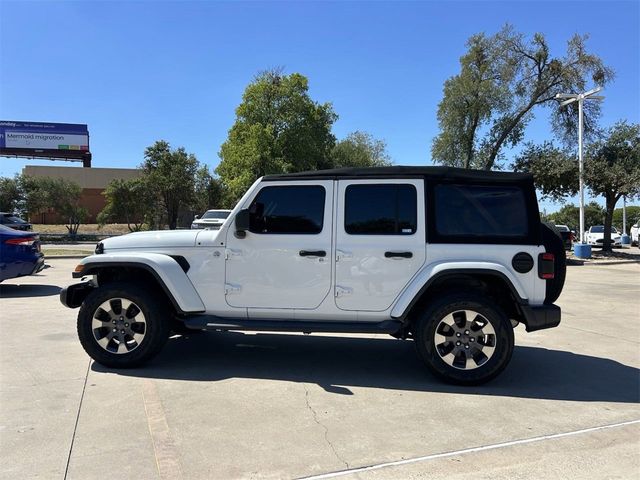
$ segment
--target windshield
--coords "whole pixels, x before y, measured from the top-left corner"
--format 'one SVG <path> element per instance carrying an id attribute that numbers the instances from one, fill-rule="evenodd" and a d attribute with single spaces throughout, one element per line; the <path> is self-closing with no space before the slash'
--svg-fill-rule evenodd
<path id="1" fill-rule="evenodd" d="M 555 225 L 555 226 L 558 230 L 566 232 L 570 230 L 569 229 L 566 225 Z"/>
<path id="2" fill-rule="evenodd" d="M 591 227 L 591 232 L 594 233 L 604 233 L 604 226 L 595 226 Z M 612 227 L 611 229 L 611 233 L 618 233 L 615 227 Z"/>
<path id="3" fill-rule="evenodd" d="M 203 219 L 226 219 L 229 215 L 230 211 L 208 211 L 200 218 Z"/>
<path id="4" fill-rule="evenodd" d="M 21 224 L 26 223 L 25 221 L 17 217 L 10 215 L 5 214 L 1 216 L 0 217 L 0 223 L 7 224 Z"/>

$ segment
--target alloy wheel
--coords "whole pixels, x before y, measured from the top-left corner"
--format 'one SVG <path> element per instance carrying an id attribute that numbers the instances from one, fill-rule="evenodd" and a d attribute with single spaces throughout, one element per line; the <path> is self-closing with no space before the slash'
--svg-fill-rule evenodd
<path id="1" fill-rule="evenodd" d="M 496 346 L 496 333 L 494 328 L 487 318 L 474 310 L 458 310 L 447 315 L 439 321 L 434 334 L 434 342 L 437 353 L 444 362 L 453 367 L 462 370 L 472 370 L 482 366 L 493 356 Z"/>
<path id="2" fill-rule="evenodd" d="M 92 329 L 95 340 L 104 350 L 116 354 L 125 354 L 137 349 L 145 337 L 147 328 L 145 316 L 138 305 L 127 299 L 118 297 L 109 299 L 101 304 L 95 311 L 92 318 Z"/>

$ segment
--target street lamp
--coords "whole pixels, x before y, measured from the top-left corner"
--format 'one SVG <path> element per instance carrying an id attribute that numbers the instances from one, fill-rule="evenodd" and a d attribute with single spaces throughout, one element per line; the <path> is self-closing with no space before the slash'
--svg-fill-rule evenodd
<path id="1" fill-rule="evenodd" d="M 605 97 L 594 95 L 601 91 L 601 86 L 580 94 L 567 94 L 563 93 L 555 95 L 555 98 L 562 101 L 559 106 L 562 107 L 577 101 L 579 114 L 578 129 L 578 145 L 579 167 L 579 184 L 580 206 L 580 244 L 584 246 L 584 233 L 585 229 L 584 222 L 584 186 L 583 171 L 584 167 L 583 160 L 583 104 L 584 100 L 601 100 Z M 584 247 L 584 249 L 574 250 L 577 256 L 582 256 L 583 251 L 586 258 L 590 257 L 590 248 Z"/>

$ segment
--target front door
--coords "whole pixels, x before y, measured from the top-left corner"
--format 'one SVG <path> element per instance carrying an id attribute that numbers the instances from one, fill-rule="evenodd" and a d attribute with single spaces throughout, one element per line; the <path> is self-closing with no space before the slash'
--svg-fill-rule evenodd
<path id="1" fill-rule="evenodd" d="M 249 204 L 243 206 L 250 209 L 250 229 L 244 238 L 237 238 L 233 226 L 228 230 L 225 263 L 226 301 L 230 306 L 263 309 L 316 309 L 330 292 L 331 285 L 333 181 L 277 182 L 265 182 Z"/>
<path id="2" fill-rule="evenodd" d="M 371 311 L 383 311 L 391 307 L 393 302 L 425 262 L 426 248 L 424 181 L 416 179 L 389 179 L 385 180 L 346 180 L 338 182 L 336 236 L 335 302 L 338 308 L 344 310 Z"/>

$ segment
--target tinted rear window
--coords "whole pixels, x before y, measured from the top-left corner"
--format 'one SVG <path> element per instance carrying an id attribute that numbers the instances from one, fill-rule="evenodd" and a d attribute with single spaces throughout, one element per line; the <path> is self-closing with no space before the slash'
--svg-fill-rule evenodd
<path id="1" fill-rule="evenodd" d="M 435 187 L 435 203 L 436 229 L 437 233 L 444 236 L 523 237 L 528 235 L 528 218 L 525 198 L 522 189 L 514 186 L 478 185 L 440 184 Z"/>
<path id="2" fill-rule="evenodd" d="M 416 189 L 413 185 L 405 184 L 368 184 L 366 185 L 350 185 L 346 188 L 345 197 L 345 230 L 348 234 L 357 235 L 413 235 L 417 229 L 417 194 Z"/>

